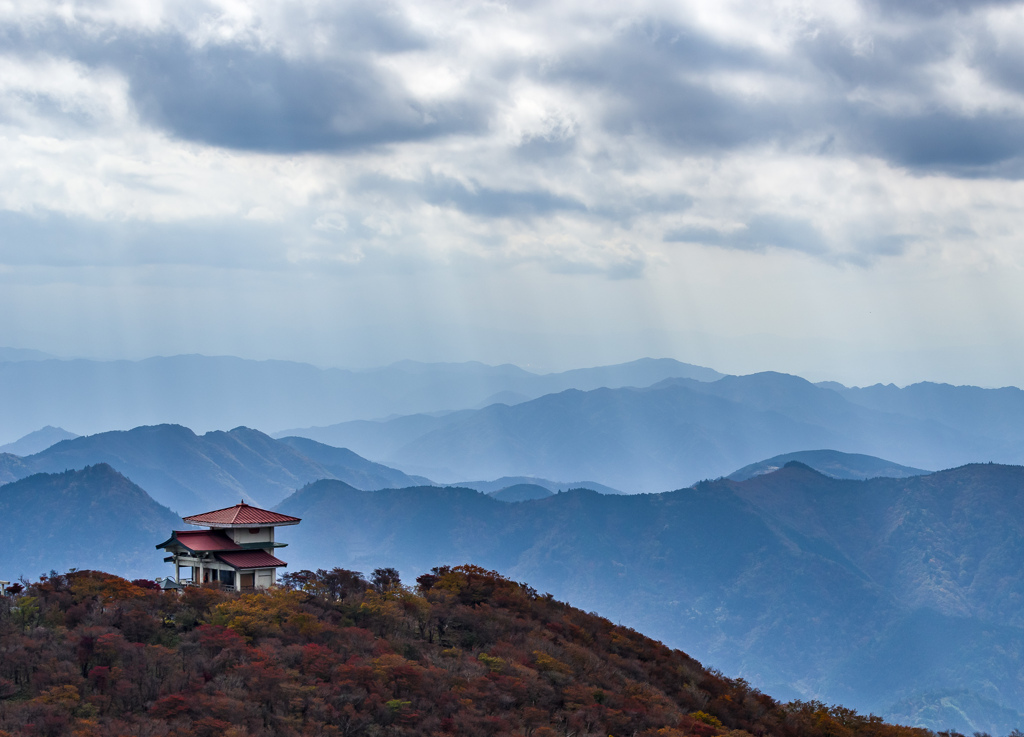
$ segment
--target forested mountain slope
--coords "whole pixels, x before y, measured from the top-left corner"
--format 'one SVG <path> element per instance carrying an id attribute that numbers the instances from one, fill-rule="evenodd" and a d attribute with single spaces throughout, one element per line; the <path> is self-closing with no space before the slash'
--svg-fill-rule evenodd
<path id="1" fill-rule="evenodd" d="M 682 652 L 486 571 L 472 566 L 440 570 L 418 579 L 415 591 L 384 575 L 374 575 L 375 586 L 342 569 L 294 577 L 301 589 L 239 595 L 191 587 L 179 599 L 93 570 L 43 579 L 13 601 L 0 597 L 0 734 L 176 735 L 390 735 L 529 736 L 746 737 L 930 737 L 926 731 L 892 726 L 845 709 L 814 703 L 781 704 L 745 683 L 708 670 Z"/>
<path id="2" fill-rule="evenodd" d="M 863 576 L 897 595 L 906 608 L 925 607 L 946 616 L 967 616 L 1024 628 L 1024 575 L 1013 575 L 1024 555 L 1024 467 L 989 464 L 976 464 L 906 479 L 878 478 L 859 483 L 826 478 L 795 462 L 778 473 L 756 477 L 745 483 L 715 482 L 698 488 L 732 492 L 786 527 L 821 545 L 834 546 Z"/>
<path id="3" fill-rule="evenodd" d="M 22 459 L 18 456 L 8 453 L 0 453 L 0 484 L 8 483 L 33 472 L 28 469 Z"/>

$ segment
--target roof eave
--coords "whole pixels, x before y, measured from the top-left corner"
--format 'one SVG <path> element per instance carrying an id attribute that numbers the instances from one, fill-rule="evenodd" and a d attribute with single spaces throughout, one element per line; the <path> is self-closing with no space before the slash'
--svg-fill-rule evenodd
<path id="1" fill-rule="evenodd" d="M 223 523 L 197 522 L 191 521 L 188 517 L 183 519 L 188 524 L 199 527 L 205 527 L 213 529 L 248 528 L 287 526 L 299 524 L 301 520 L 282 522 L 275 522 L 271 523 L 267 522 L 259 523 Z"/>
<path id="2" fill-rule="evenodd" d="M 250 570 L 256 570 L 270 568 L 280 568 L 288 566 L 287 562 L 281 561 L 278 558 L 274 564 L 262 564 L 264 563 L 248 566 L 240 566 L 227 560 L 222 559 L 220 556 L 216 556 L 219 561 L 229 566 L 237 571 Z"/>
<path id="3" fill-rule="evenodd" d="M 164 543 L 158 544 L 154 547 L 157 549 L 166 549 L 173 546 L 183 547 L 181 543 L 177 538 L 177 535 L 175 531 L 172 531 L 172 536 L 166 541 Z"/>

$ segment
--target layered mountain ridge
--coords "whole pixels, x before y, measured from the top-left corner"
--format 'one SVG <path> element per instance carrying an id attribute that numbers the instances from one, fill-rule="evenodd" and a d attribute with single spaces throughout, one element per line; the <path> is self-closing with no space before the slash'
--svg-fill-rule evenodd
<path id="1" fill-rule="evenodd" d="M 437 416 L 413 415 L 382 421 L 360 421 L 290 432 L 329 444 L 346 446 L 361 455 L 445 482 L 503 476 L 537 476 L 551 478 L 587 478 L 627 492 L 658 492 L 729 474 L 755 461 L 810 448 L 827 448 L 847 453 L 882 457 L 897 465 L 915 469 L 944 468 L 970 462 L 1024 463 L 1024 392 L 1013 388 L 994 390 L 944 385 L 915 385 L 902 389 L 888 387 L 851 390 L 815 385 L 798 377 L 769 372 L 744 376 L 730 376 L 707 382 L 674 377 L 645 388 L 570 390 L 510 406 L 501 404 Z M 885 399 L 895 392 L 899 401 Z"/>
<path id="2" fill-rule="evenodd" d="M 364 459 L 347 449 L 325 446 L 304 438 L 275 439 L 248 427 L 197 435 L 188 428 L 175 425 L 157 425 L 64 440 L 36 454 L 24 458 L 0 453 L 0 483 L 42 472 L 57 472 L 106 462 L 145 488 L 156 501 L 185 515 L 232 505 L 241 499 L 263 506 L 272 506 L 306 483 L 320 479 L 341 479 L 359 488 L 403 487 L 431 482 Z"/>

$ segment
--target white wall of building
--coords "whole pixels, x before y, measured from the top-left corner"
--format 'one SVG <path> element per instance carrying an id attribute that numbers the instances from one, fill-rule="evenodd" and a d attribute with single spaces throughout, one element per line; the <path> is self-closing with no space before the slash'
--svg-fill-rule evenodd
<path id="1" fill-rule="evenodd" d="M 274 527 L 262 527 L 260 528 L 233 528 L 224 530 L 227 536 L 239 544 L 250 543 L 270 543 L 274 542 Z"/>

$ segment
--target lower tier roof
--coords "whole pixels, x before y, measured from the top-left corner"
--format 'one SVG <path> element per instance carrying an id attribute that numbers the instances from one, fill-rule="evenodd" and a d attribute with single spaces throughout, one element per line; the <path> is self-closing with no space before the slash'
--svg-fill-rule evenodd
<path id="1" fill-rule="evenodd" d="M 263 550 L 248 550 L 248 551 L 216 553 L 216 558 L 238 570 L 284 567 L 288 564 Z"/>

